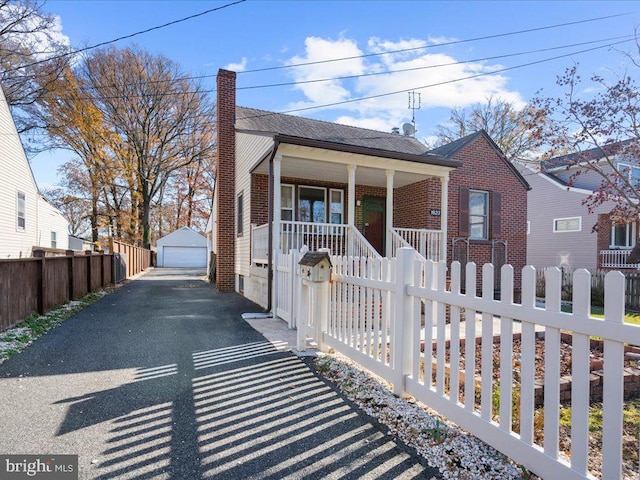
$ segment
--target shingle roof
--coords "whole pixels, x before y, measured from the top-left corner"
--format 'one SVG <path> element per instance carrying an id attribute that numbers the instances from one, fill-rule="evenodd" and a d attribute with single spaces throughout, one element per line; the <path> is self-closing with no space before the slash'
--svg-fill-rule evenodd
<path id="1" fill-rule="evenodd" d="M 479 131 L 471 134 L 437 148 L 429 151 L 429 153 L 441 156 L 447 159 L 453 159 L 456 153 L 479 137 L 484 137 L 489 144 L 495 149 L 499 156 L 528 191 L 531 187 L 530 186 L 519 170 L 506 158 L 499 147 L 488 134 L 484 129 Z"/>
<path id="2" fill-rule="evenodd" d="M 412 137 L 344 125 L 255 109 L 243 107 L 236 107 L 236 129 L 265 132 L 341 144 L 416 155 L 427 154 L 427 147 L 419 141 Z"/>
<path id="3" fill-rule="evenodd" d="M 466 145 L 474 140 L 479 136 L 483 135 L 484 131 L 482 130 L 466 136 L 444 145 L 431 150 L 428 152 L 430 153 L 443 156 L 449 158 Z"/>
<path id="4" fill-rule="evenodd" d="M 628 145 L 633 142 L 637 142 L 637 139 L 628 139 L 623 141 L 610 143 L 603 146 L 559 156 L 548 159 L 541 162 L 541 169 L 544 171 L 555 169 L 555 168 L 566 167 L 575 163 L 597 160 L 606 156 L 616 154 L 618 149 Z"/>

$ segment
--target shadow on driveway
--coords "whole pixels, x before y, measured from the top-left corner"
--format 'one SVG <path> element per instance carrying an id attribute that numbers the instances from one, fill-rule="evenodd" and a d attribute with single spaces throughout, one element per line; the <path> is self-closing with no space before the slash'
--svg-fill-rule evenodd
<path id="1" fill-rule="evenodd" d="M 319 378 L 296 356 L 276 348 L 240 318 L 242 312 L 259 311 L 257 306 L 235 294 L 220 294 L 199 278 L 200 271 L 154 270 L 98 301 L 37 341 L 33 346 L 0 367 L 0 453 L 80 454 L 80 478 L 182 478 L 275 479 L 292 478 L 430 478 L 437 474 L 405 448 L 389 440 L 379 428 Z"/>

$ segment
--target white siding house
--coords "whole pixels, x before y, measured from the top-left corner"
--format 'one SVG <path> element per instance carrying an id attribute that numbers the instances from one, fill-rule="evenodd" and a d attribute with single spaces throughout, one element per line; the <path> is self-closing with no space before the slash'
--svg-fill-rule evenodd
<path id="1" fill-rule="evenodd" d="M 34 246 L 38 246 L 52 248 L 52 240 L 55 248 L 68 249 L 68 222 L 57 209 L 47 202 L 40 194 L 4 95 L 0 89 L 0 165 L 3 173 L 0 179 L 0 258 L 19 258 L 30 257 Z"/>
<path id="2" fill-rule="evenodd" d="M 593 192 L 589 189 L 569 187 L 550 175 L 537 172 L 527 167 L 521 167 L 521 171 L 532 188 L 528 193 L 528 207 L 527 264 L 537 268 L 554 267 L 595 269 L 598 263 L 597 246 L 598 237 L 593 228 L 597 221 L 597 214 L 609 212 L 613 206 L 607 204 L 598 207 L 590 214 L 583 201 Z"/>
<path id="3" fill-rule="evenodd" d="M 629 181 L 640 181 L 640 162 L 633 148 L 635 140 L 631 139 L 544 160 L 535 171 L 524 166 L 520 167 L 532 187 L 528 195 L 528 212 L 527 263 L 537 268 L 554 266 L 567 268 L 571 270 L 579 268 L 638 269 L 640 264 L 628 263 L 627 259 L 638 238 L 638 220 L 620 224 L 611 216 L 615 206 L 614 200 L 598 205 L 588 204 L 588 199 L 602 184 L 602 176 L 614 173 L 612 164 L 621 172 L 628 171 Z M 602 175 L 584 167 L 586 161 L 598 166 Z"/>

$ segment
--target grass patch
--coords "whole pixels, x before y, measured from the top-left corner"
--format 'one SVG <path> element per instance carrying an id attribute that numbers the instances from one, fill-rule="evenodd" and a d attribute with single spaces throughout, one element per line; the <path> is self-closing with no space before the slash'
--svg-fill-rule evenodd
<path id="1" fill-rule="evenodd" d="M 100 292 L 89 293 L 81 299 L 57 306 L 49 312 L 43 315 L 34 314 L 25 319 L 14 327 L 4 332 L 0 332 L 0 363 L 9 358 L 19 353 L 29 346 L 33 341 L 51 329 L 56 327 L 69 318 L 81 310 L 85 308 L 115 289 L 117 287 L 110 287 Z"/>
<path id="2" fill-rule="evenodd" d="M 640 325 L 640 313 L 632 311 L 625 311 L 624 322 L 631 324 Z M 604 308 L 599 306 L 591 306 L 591 316 L 596 318 L 600 318 L 604 319 Z M 572 313 L 572 305 L 563 304 L 561 307 L 561 311 L 567 313 Z"/>

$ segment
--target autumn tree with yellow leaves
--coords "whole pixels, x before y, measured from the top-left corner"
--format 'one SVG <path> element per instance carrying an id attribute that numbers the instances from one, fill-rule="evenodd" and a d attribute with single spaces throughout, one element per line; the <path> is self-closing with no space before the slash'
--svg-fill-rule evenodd
<path id="1" fill-rule="evenodd" d="M 134 47 L 119 49 L 112 47 L 94 51 L 74 67 L 67 66 L 61 79 L 42 79 L 49 84 L 49 93 L 38 105 L 37 116 L 55 144 L 71 151 L 80 159 L 89 177 L 87 187 L 91 205 L 90 220 L 93 240 L 97 240 L 99 227 L 106 225 L 121 238 L 149 247 L 152 239 L 152 220 L 166 217 L 167 203 L 173 199 L 179 206 L 174 205 L 176 224 L 180 218 L 187 224 L 193 223 L 196 204 L 200 214 L 210 208 L 212 167 L 215 144 L 213 106 L 200 84 L 187 77 L 177 64 L 166 57 L 149 53 Z M 154 209 L 165 212 L 161 216 L 155 215 Z"/>

